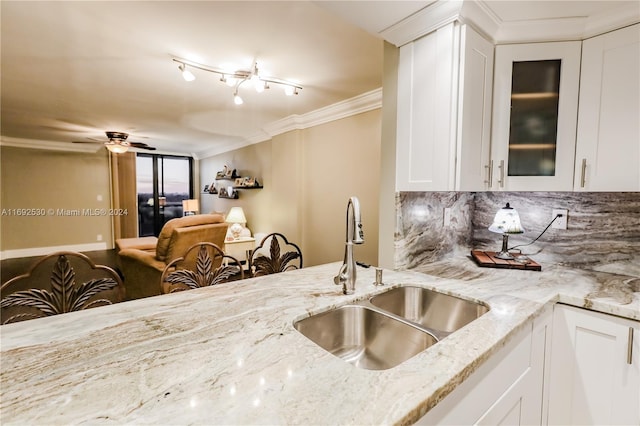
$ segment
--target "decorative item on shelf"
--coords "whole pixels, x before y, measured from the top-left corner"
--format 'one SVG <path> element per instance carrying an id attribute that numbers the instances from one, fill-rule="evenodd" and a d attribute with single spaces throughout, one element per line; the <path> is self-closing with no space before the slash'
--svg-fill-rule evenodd
<path id="1" fill-rule="evenodd" d="M 237 191 L 231 187 L 221 187 L 218 192 L 219 196 L 219 198 L 225 198 L 238 199 L 239 197 L 238 191 Z"/>
<path id="2" fill-rule="evenodd" d="M 229 180 L 233 180 L 239 177 L 237 173 L 236 169 L 232 169 L 230 168 L 226 165 L 224 165 L 224 167 L 222 171 L 218 171 L 216 175 L 216 180 L 226 179 Z"/>
<path id="3" fill-rule="evenodd" d="M 203 191 L 204 192 L 209 192 L 209 185 L 205 185 Z"/>
<path id="4" fill-rule="evenodd" d="M 211 194 L 218 194 L 218 190 L 216 188 L 215 182 L 213 182 L 209 187 L 208 192 Z"/>
<path id="5" fill-rule="evenodd" d="M 183 210 L 183 215 L 186 216 L 195 215 L 199 210 L 199 203 L 198 199 L 184 199 L 186 200 L 182 200 Z"/>
<path id="6" fill-rule="evenodd" d="M 502 234 L 503 238 L 501 251 L 493 256 L 499 259 L 508 260 L 513 260 L 516 258 L 508 252 L 508 240 L 509 234 L 519 234 L 525 232 L 521 225 L 519 216 L 517 211 L 510 206 L 507 202 L 506 206 L 500 209 L 495 216 L 492 225 L 488 228 L 489 231 Z"/>
<path id="7" fill-rule="evenodd" d="M 257 188 L 262 188 L 262 187 L 256 178 L 252 177 L 246 177 L 242 178 L 239 178 L 235 180 L 235 184 L 234 184 L 236 188 L 244 189 Z"/>
<path id="8" fill-rule="evenodd" d="M 232 224 L 229 228 L 227 235 L 227 240 L 239 240 L 242 236 L 246 234 L 245 230 L 249 231 L 245 226 L 246 222 L 246 218 L 243 211 L 242 207 L 232 207 L 226 217 L 225 221 Z M 250 232 L 248 236 L 250 236 Z"/>

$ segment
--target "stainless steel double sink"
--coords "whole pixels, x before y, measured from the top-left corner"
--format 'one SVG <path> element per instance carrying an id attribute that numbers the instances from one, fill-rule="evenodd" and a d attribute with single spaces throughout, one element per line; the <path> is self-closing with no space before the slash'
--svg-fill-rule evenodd
<path id="1" fill-rule="evenodd" d="M 483 303 L 465 299 L 416 286 L 401 286 L 373 296 L 367 300 L 343 306 L 299 320 L 294 323 L 295 329 L 330 353 L 359 368 L 374 370 L 382 370 L 394 367 L 428 348 L 447 336 L 489 311 L 489 307 Z"/>

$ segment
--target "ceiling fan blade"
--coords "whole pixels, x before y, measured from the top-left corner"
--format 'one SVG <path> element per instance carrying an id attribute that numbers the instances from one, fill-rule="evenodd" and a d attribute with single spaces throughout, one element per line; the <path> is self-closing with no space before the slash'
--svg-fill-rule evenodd
<path id="1" fill-rule="evenodd" d="M 82 141 L 72 141 L 72 143 L 80 143 L 97 144 L 102 144 L 105 142 L 97 141 L 86 140 Z"/>
<path id="2" fill-rule="evenodd" d="M 156 150 L 156 148 L 154 147 L 152 147 L 144 143 L 136 142 L 129 142 L 129 145 L 134 148 L 150 150 Z"/>

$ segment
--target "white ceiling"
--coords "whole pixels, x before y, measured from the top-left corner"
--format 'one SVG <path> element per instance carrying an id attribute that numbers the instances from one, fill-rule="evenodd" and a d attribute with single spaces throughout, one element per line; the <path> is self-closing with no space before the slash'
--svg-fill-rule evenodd
<path id="1" fill-rule="evenodd" d="M 26 144 L 78 147 L 73 141 L 95 138 L 103 141 L 106 130 L 129 132 L 132 140 L 145 142 L 165 152 L 205 154 L 248 143 L 277 121 L 296 114 L 301 115 L 380 88 L 382 80 L 383 30 L 431 5 L 434 1 L 100 1 L 23 1 L 1 0 L 1 143 L 12 145 Z M 517 37 L 522 22 L 555 21 L 564 27 L 567 18 L 599 16 L 626 4 L 640 9 L 640 1 L 601 1 L 488 0 L 477 2 L 497 24 L 509 29 L 508 37 Z M 188 83 L 182 79 L 172 55 L 216 67 L 248 68 L 255 59 L 262 73 L 299 83 L 304 87 L 297 96 L 287 97 L 276 86 L 261 94 L 244 87 L 240 91 L 246 103 L 234 106 L 231 88 L 219 82 L 217 75 L 195 70 L 196 81 Z"/>
<path id="2" fill-rule="evenodd" d="M 65 142 L 90 138 L 106 139 L 104 131 L 111 130 L 129 132 L 131 140 L 143 141 L 165 151 L 187 153 L 205 152 L 217 145 L 232 145 L 256 134 L 267 124 L 293 114 L 303 114 L 381 87 L 383 41 L 307 1 L 192 1 L 51 1 L 39 2 L 2 0 L 1 5 L 2 81 L 1 92 L 2 136 L 5 141 L 17 139 Z M 244 104 L 237 107 L 233 102 L 233 89 L 219 82 L 218 75 L 194 70 L 197 80 L 187 83 L 182 78 L 171 55 L 216 67 L 231 66 L 247 69 L 256 59 L 261 73 L 297 82 L 303 86 L 299 95 L 288 97 L 276 86 L 260 94 L 241 87 Z"/>

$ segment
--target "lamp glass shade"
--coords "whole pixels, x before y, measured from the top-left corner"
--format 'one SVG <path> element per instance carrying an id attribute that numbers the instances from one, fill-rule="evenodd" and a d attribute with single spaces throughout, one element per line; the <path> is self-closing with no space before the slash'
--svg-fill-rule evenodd
<path id="1" fill-rule="evenodd" d="M 111 152 L 117 154 L 124 153 L 128 151 L 128 146 L 120 144 L 114 143 L 105 143 L 106 148 Z"/>
<path id="2" fill-rule="evenodd" d="M 488 229 L 492 232 L 504 234 L 517 234 L 525 232 L 525 231 L 521 224 L 519 216 L 517 211 L 509 206 L 508 202 L 505 207 L 501 208 L 496 214 L 492 224 Z"/>
<path id="3" fill-rule="evenodd" d="M 226 217 L 225 221 L 228 223 L 238 223 L 245 224 L 246 222 L 246 218 L 243 210 L 242 207 L 232 207 Z"/>
<path id="4" fill-rule="evenodd" d="M 184 199 L 186 200 L 182 200 L 184 214 L 199 212 L 199 201 L 196 199 Z"/>

